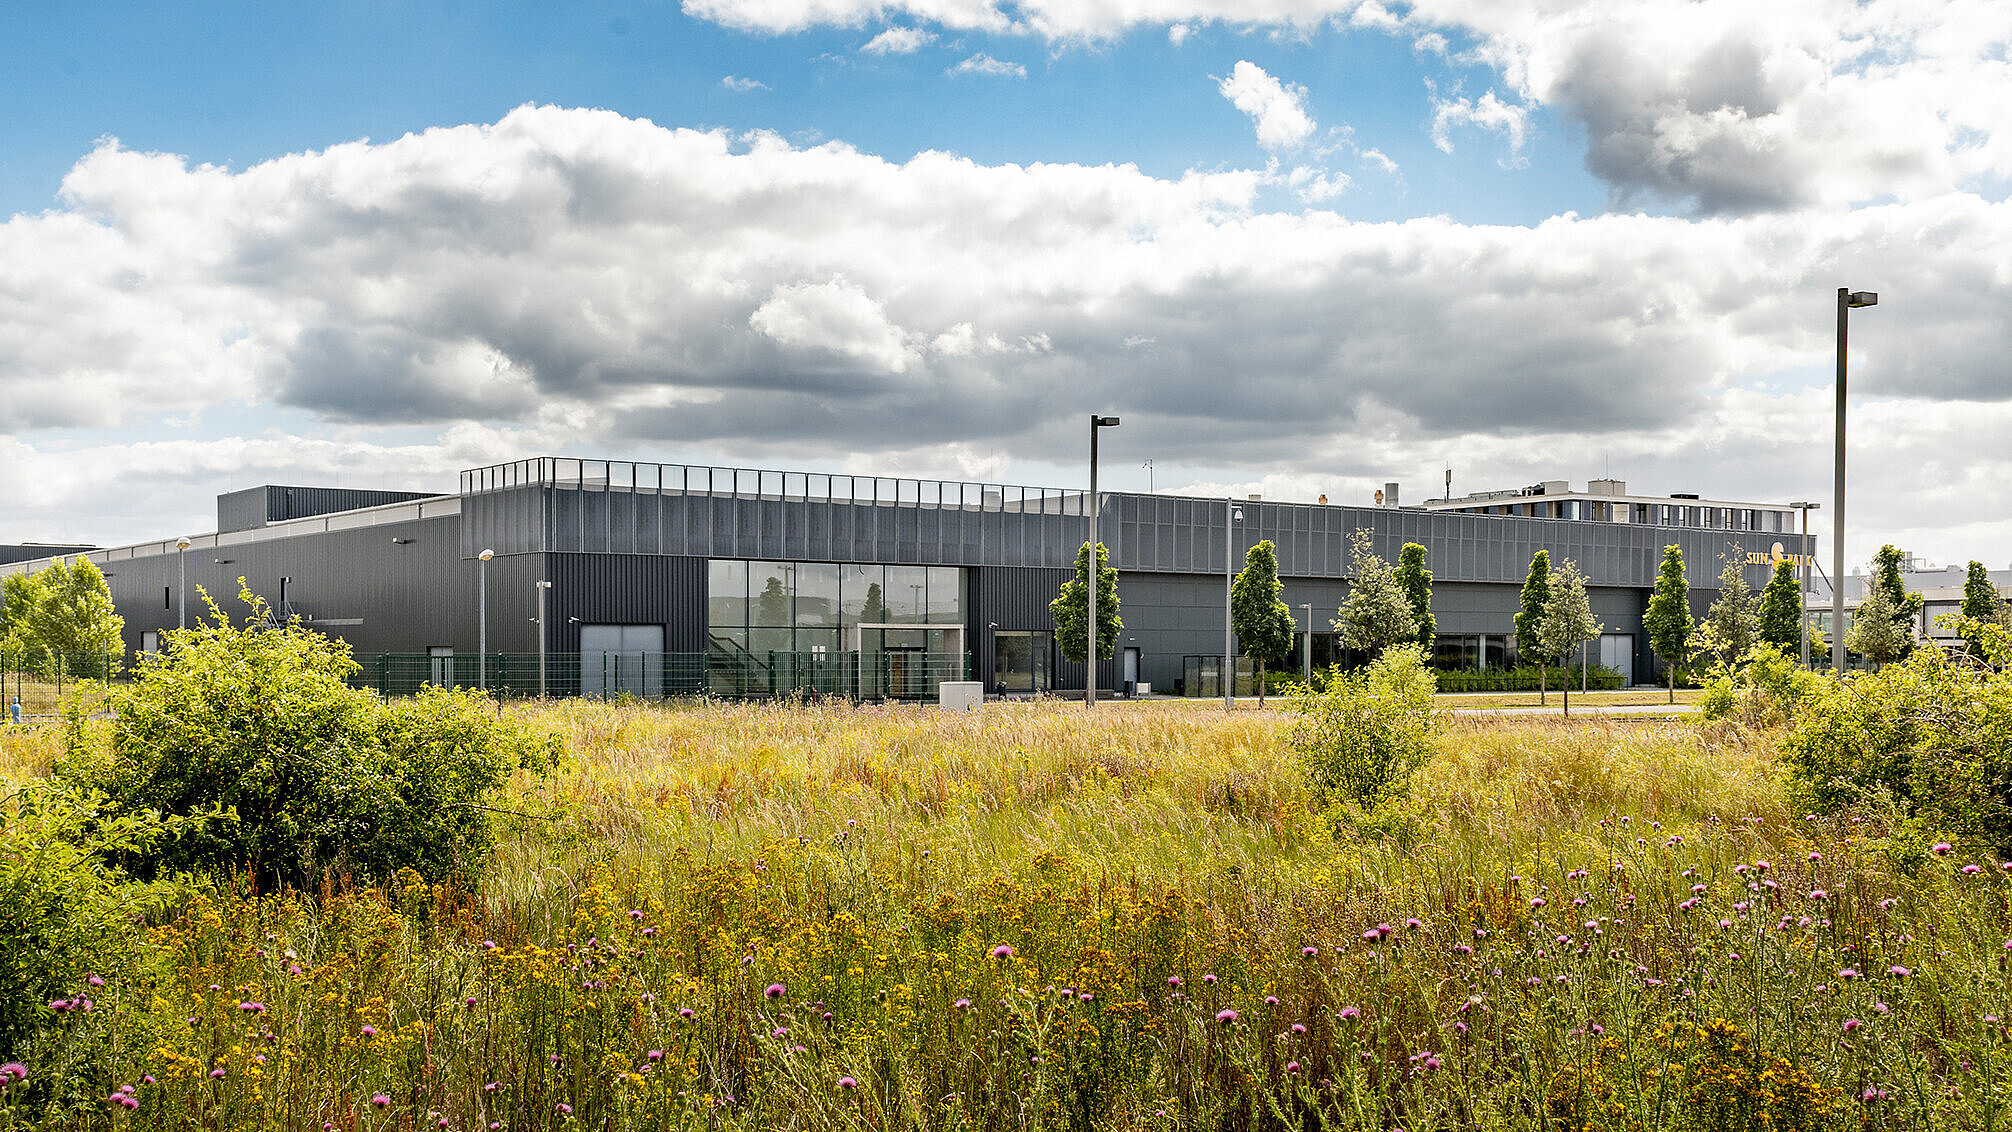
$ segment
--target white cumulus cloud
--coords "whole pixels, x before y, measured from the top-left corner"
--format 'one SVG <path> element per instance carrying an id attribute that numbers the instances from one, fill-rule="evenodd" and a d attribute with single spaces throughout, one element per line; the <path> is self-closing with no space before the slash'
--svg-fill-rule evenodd
<path id="1" fill-rule="evenodd" d="M 1501 134 L 1508 147 L 1507 163 L 1519 163 L 1527 159 L 1528 107 L 1503 102 L 1491 89 L 1476 101 L 1463 97 L 1434 99 L 1430 133 L 1435 146 L 1443 152 L 1453 153 L 1452 133 L 1456 128 L 1471 127 Z"/>
<path id="2" fill-rule="evenodd" d="M 1297 85 L 1288 86 L 1248 60 L 1238 62 L 1229 76 L 1218 80 L 1219 92 L 1254 121 L 1258 143 L 1264 148 L 1274 152 L 1298 149 L 1315 132 L 1316 124 L 1306 110 L 1307 90 Z"/>
<path id="3" fill-rule="evenodd" d="M 767 84 L 755 79 L 734 75 L 729 75 L 722 78 L 721 85 L 728 90 L 743 93 L 758 90 L 767 90 L 771 89 Z"/>
<path id="4" fill-rule="evenodd" d="M 1025 66 L 1018 63 L 1000 60 L 984 52 L 978 52 L 954 65 L 949 72 L 955 74 L 972 74 L 1002 77 L 1025 78 L 1027 73 Z"/>
<path id="5" fill-rule="evenodd" d="M 912 54 L 935 40 L 935 33 L 912 26 L 898 26 L 887 28 L 876 35 L 860 49 L 864 53 L 882 55 L 901 55 Z"/>

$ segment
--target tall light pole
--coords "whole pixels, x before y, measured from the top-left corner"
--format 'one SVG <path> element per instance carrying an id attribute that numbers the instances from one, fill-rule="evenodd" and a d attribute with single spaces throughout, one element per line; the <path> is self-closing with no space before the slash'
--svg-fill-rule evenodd
<path id="1" fill-rule="evenodd" d="M 1303 603 L 1301 608 L 1306 611 L 1307 621 L 1307 627 L 1303 640 L 1303 677 L 1307 690 L 1311 692 L 1311 638 L 1313 630 L 1312 603 Z"/>
<path id="2" fill-rule="evenodd" d="M 192 540 L 186 536 L 180 536 L 175 543 L 178 553 L 178 571 L 179 577 L 177 591 L 178 613 L 178 628 L 186 630 L 186 552 L 192 544 Z"/>
<path id="3" fill-rule="evenodd" d="M 1801 515 L 1799 529 L 1801 553 L 1801 592 L 1804 596 L 1799 599 L 1799 614 L 1801 662 L 1806 671 L 1811 665 L 1811 651 L 1807 597 L 1810 591 L 1810 570 L 1813 559 L 1814 547 L 1810 537 L 1809 524 L 1809 510 L 1820 509 L 1820 503 L 1806 502 L 1792 502 L 1790 506 L 1800 509 Z"/>
<path id="4" fill-rule="evenodd" d="M 1837 292 L 1835 445 L 1834 466 L 1832 608 L 1832 673 L 1842 676 L 1846 653 L 1844 626 L 1843 558 L 1844 554 L 1846 450 L 1847 358 L 1848 318 L 1850 309 L 1874 306 L 1879 300 L 1876 292 L 1854 292 L 1842 287 Z"/>
<path id="5" fill-rule="evenodd" d="M 1225 710 L 1234 710 L 1234 675 L 1232 635 L 1232 610 L 1234 526 L 1242 517 L 1242 510 L 1233 497 L 1226 499 L 1225 546 L 1225 607 L 1223 658 L 1222 669 Z"/>
<path id="6" fill-rule="evenodd" d="M 1098 430 L 1103 427 L 1117 427 L 1120 423 L 1120 417 L 1091 414 L 1090 419 L 1090 487 L 1087 505 L 1090 531 L 1088 557 L 1086 644 L 1086 709 L 1095 706 L 1096 694 L 1098 649 L 1097 614 L 1097 592 L 1100 574 L 1097 529 L 1099 506 L 1097 487 L 1098 455 Z"/>
<path id="7" fill-rule="evenodd" d="M 483 549 L 478 556 L 478 615 L 479 619 L 478 638 L 478 690 L 486 691 L 486 572 L 487 566 L 494 556 L 493 549 Z"/>
<path id="8" fill-rule="evenodd" d="M 547 650 L 546 625 L 547 595 L 553 585 L 549 580 L 541 580 L 536 583 L 537 595 L 538 650 L 539 658 L 539 693 L 541 700 L 547 696 Z"/>

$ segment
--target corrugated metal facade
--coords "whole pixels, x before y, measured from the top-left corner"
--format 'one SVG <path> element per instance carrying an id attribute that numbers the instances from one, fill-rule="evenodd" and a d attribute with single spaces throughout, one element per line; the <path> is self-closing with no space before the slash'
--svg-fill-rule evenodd
<path id="1" fill-rule="evenodd" d="M 695 557 L 558 553 L 543 556 L 552 585 L 548 622 L 548 645 L 555 652 L 578 652 L 581 624 L 617 624 L 664 625 L 666 652 L 695 653 L 706 651 L 707 560 Z"/>
<path id="2" fill-rule="evenodd" d="M 274 486 L 268 485 L 220 495 L 217 500 L 218 533 L 257 529 L 271 523 L 330 514 L 427 498 L 438 493 L 427 493 L 340 488 Z"/>

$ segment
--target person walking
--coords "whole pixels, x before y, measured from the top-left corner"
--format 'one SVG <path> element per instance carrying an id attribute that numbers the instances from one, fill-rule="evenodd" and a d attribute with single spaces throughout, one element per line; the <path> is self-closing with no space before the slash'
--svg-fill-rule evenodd
<path id="1" fill-rule="evenodd" d="M 9 709 L 9 715 L 11 722 L 17 725 L 23 723 L 23 710 L 17 694 L 12 700 Z"/>

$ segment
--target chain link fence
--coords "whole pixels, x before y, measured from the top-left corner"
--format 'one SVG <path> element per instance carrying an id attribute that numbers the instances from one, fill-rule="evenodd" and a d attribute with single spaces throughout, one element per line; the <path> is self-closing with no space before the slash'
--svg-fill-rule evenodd
<path id="1" fill-rule="evenodd" d="M 131 676 L 122 654 L 110 652 L 57 652 L 45 649 L 17 650 L 0 649 L 0 720 L 13 721 L 18 703 L 21 722 L 58 717 L 63 712 L 67 699 L 79 691 Z"/>
<path id="2" fill-rule="evenodd" d="M 541 659 L 537 653 L 445 654 L 383 654 L 363 659 L 355 682 L 384 696 L 413 695 L 424 685 L 488 689 L 501 695 L 655 699 L 703 696 L 726 699 L 759 699 L 830 695 L 853 700 L 930 700 L 938 696 L 942 682 L 970 679 L 970 653 L 883 652 L 765 652 L 717 649 L 706 653 L 548 653 Z"/>

